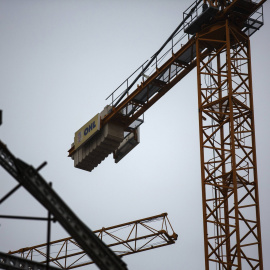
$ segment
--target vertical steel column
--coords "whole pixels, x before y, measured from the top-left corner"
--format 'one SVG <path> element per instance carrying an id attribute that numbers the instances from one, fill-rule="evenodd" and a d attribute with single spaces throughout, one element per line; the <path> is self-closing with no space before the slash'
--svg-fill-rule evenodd
<path id="1" fill-rule="evenodd" d="M 48 211 L 48 215 L 47 232 L 47 238 L 46 255 L 47 259 L 46 264 L 46 270 L 50 269 L 49 268 L 50 262 L 50 250 L 51 234 L 51 214 L 49 210 Z M 52 182 L 49 182 L 49 186 L 52 187 Z"/>
<path id="2" fill-rule="evenodd" d="M 205 248 L 205 269 L 263 269 L 259 209 L 259 205 L 254 123 L 250 52 L 249 37 L 227 21 L 207 28 L 197 34 L 196 42 L 197 58 L 199 121 L 201 160 L 201 172 L 204 228 Z M 206 59 L 203 54 L 207 48 L 211 52 Z"/>

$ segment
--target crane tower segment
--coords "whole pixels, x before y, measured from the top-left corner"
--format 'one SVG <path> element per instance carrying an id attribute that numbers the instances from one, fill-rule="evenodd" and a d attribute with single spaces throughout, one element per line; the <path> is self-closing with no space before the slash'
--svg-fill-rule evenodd
<path id="1" fill-rule="evenodd" d="M 200 132 L 201 162 L 201 167 L 203 198 L 203 208 L 206 269 L 212 269 L 212 265 L 218 263 L 223 267 L 220 269 L 262 269 L 262 255 L 259 208 L 255 139 L 254 119 L 249 38 L 227 20 L 209 28 L 197 35 L 197 64 Z M 207 46 L 215 48 L 206 59 L 200 58 L 200 47 Z"/>

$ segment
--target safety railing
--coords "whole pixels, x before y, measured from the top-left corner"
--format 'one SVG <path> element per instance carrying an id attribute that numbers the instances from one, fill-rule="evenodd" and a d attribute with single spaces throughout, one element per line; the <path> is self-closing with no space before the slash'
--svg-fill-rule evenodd
<path id="1" fill-rule="evenodd" d="M 188 18 L 185 22 L 184 25 L 184 29 L 186 29 L 190 24 L 196 20 L 198 16 L 202 13 L 204 5 L 208 5 L 204 3 L 204 1 L 197 0 L 191 4 L 183 13 L 183 19 L 188 16 Z M 190 16 L 187 15 L 190 14 Z"/>
<path id="2" fill-rule="evenodd" d="M 243 31 L 249 36 L 253 35 L 253 34 L 261 28 L 264 24 L 263 7 L 264 6 L 260 6 L 247 20 L 244 26 L 244 27 Z"/>
<path id="3" fill-rule="evenodd" d="M 185 23 L 193 13 L 201 4 L 202 0 L 197 0 L 192 4 L 192 8 L 188 11 L 185 12 L 183 20 L 168 39 L 154 55 L 150 59 L 146 61 L 141 65 L 110 94 L 105 100 L 110 100 L 110 106 L 116 106 L 122 100 L 124 96 L 128 95 L 134 91 L 137 87 L 137 86 L 145 81 L 162 65 L 169 59 L 171 58 L 174 53 L 180 50 L 183 45 L 187 43 L 192 36 L 185 33 L 184 31 Z"/>

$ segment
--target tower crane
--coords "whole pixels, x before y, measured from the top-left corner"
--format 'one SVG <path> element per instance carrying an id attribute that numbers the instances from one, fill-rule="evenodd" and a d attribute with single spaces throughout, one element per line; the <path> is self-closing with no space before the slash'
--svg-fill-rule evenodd
<path id="1" fill-rule="evenodd" d="M 254 121 L 253 95 L 251 70 L 250 37 L 263 26 L 263 5 L 267 0 L 198 0 L 191 4 L 183 13 L 183 20 L 158 51 L 123 82 L 108 98 L 111 102 L 99 113 L 76 132 L 69 155 L 74 161 L 74 166 L 84 170 L 91 171 L 112 152 L 117 163 L 140 142 L 140 126 L 143 122 L 143 114 L 193 69 L 197 67 L 198 103 L 202 194 L 205 264 L 205 269 L 259 269 L 263 269 L 258 187 Z"/>

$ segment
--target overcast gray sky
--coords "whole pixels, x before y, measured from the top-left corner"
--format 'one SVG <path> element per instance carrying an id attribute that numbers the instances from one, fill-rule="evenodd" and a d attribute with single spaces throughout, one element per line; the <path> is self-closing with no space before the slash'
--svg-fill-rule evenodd
<path id="1" fill-rule="evenodd" d="M 166 212 L 179 238 L 175 245 L 125 257 L 123 259 L 131 270 L 146 269 L 203 269 L 204 263 L 199 144 L 196 71 L 191 73 L 177 85 L 145 114 L 145 122 L 141 128 L 141 144 L 115 166 L 112 155 L 91 173 L 76 169 L 67 154 L 75 132 L 107 104 L 105 98 L 128 76 L 157 50 L 181 21 L 183 12 L 193 1 L 160 0 L 142 1 L 40 0 L 0 0 L 0 94 L 0 107 L 3 111 L 3 124 L 0 128 L 0 138 L 16 156 L 37 168 L 45 159 L 49 164 L 40 172 L 46 180 L 53 182 L 53 187 L 82 220 L 93 230 Z M 256 135 L 264 263 L 265 269 L 270 269 L 270 253 L 269 172 L 270 132 L 269 109 L 270 94 L 269 87 L 269 50 L 270 8 L 267 2 L 265 8 L 265 26 L 251 38 Z M 45 224 L 38 222 L 0 220 L 0 251 L 5 252 L 46 242 Z M 46 212 L 21 188 L 16 194 L 1 206 L 1 214 L 11 214 L 45 216 Z M 17 184 L 4 170 L 0 169 L 1 186 L 0 198 Z M 57 225 L 53 225 L 52 239 L 59 239 L 68 235 Z"/>

